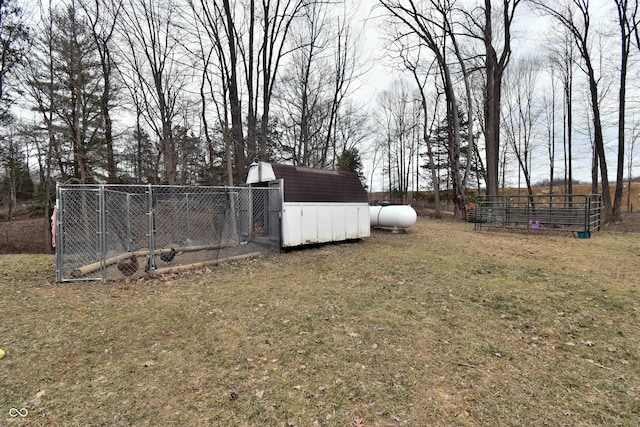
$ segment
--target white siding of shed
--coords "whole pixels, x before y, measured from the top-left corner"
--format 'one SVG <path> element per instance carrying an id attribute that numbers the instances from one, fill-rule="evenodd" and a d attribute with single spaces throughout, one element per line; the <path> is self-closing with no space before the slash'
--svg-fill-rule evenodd
<path id="1" fill-rule="evenodd" d="M 283 207 L 282 228 L 283 247 L 291 247 L 300 245 L 322 243 L 367 237 L 370 235 L 370 223 L 369 206 L 365 203 L 331 203 L 285 202 Z"/>

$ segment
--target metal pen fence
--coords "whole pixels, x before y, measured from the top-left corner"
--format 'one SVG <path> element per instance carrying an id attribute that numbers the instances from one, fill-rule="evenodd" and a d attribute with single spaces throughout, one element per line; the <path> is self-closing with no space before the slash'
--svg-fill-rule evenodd
<path id="1" fill-rule="evenodd" d="M 138 185 L 92 185 L 58 184 L 56 208 L 56 280 L 61 281 L 93 280 L 100 281 L 129 277 L 150 276 L 189 268 L 213 265 L 225 260 L 237 259 L 280 250 L 280 223 L 282 200 L 279 188 L 222 187 L 193 187 Z"/>
<path id="2" fill-rule="evenodd" d="M 597 194 L 558 194 L 556 195 L 513 195 L 481 196 L 477 197 L 475 209 L 470 215 L 469 220 L 475 222 L 475 230 L 486 228 L 497 228 L 544 231 L 570 232 L 581 238 L 590 237 L 592 232 L 599 230 L 601 223 L 601 196 Z"/>

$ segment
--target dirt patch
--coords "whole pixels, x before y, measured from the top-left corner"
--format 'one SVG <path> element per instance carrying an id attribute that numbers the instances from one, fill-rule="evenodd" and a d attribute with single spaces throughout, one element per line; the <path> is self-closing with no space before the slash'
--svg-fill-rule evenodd
<path id="1" fill-rule="evenodd" d="M 624 212 L 622 220 L 614 223 L 607 224 L 602 227 L 602 231 L 614 232 L 627 233 L 640 233 L 640 211 L 637 212 L 625 213 Z"/>
<path id="2" fill-rule="evenodd" d="M 43 218 L 36 218 L 34 219 L 25 219 L 1 222 L 0 225 L 0 254 L 40 254 L 51 253 L 52 249 L 45 233 L 49 223 Z"/>

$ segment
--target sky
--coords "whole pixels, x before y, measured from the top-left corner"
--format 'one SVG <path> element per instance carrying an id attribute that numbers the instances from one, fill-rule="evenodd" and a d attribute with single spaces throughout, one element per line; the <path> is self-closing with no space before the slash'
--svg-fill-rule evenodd
<path id="1" fill-rule="evenodd" d="M 360 3 L 361 15 L 366 21 L 365 33 L 366 39 L 366 52 L 372 60 L 372 67 L 368 74 L 357 95 L 365 104 L 374 105 L 378 93 L 389 88 L 392 81 L 400 75 L 399 71 L 385 64 L 385 53 L 381 30 L 380 11 L 373 9 L 376 0 L 364 0 Z M 585 130 L 589 104 L 585 102 L 586 96 L 586 76 L 577 69 L 574 73 L 575 81 L 574 101 L 580 110 L 574 112 L 573 173 L 574 179 L 589 182 L 591 178 L 591 138 Z M 534 13 L 526 7 L 521 7 L 520 12 L 515 22 L 512 63 L 520 56 L 537 55 L 545 54 L 544 46 L 548 36 L 558 24 L 549 18 Z M 609 181 L 615 181 L 615 161 L 617 153 L 617 121 L 610 108 L 604 110 L 610 114 L 605 119 L 605 141 L 608 161 Z M 549 165 L 547 144 L 546 140 L 536 143 L 532 157 L 532 179 L 533 183 L 549 178 Z M 606 10 L 607 5 L 612 5 L 611 0 L 591 0 L 593 14 L 592 23 L 593 28 L 601 26 L 615 31 L 615 16 Z M 373 172 L 373 180 L 372 191 L 381 191 L 383 185 L 382 170 L 373 170 L 370 150 L 364 149 L 365 176 L 370 178 Z M 558 135 L 556 141 L 555 178 L 562 178 L 564 174 L 564 167 L 562 135 Z M 518 170 L 514 163 L 506 180 L 508 186 L 518 185 Z M 617 87 L 615 83 L 605 94 L 609 101 L 617 103 Z M 640 172 L 640 156 L 635 155 L 632 175 L 637 176 Z M 555 125 L 561 129 L 562 119 Z M 632 80 L 630 86 L 631 90 L 635 89 Z M 625 177 L 628 171 L 625 163 Z"/>
<path id="2" fill-rule="evenodd" d="M 368 110 L 373 112 L 378 94 L 389 87 L 393 80 L 400 75 L 399 69 L 390 67 L 386 62 L 389 56 L 382 41 L 382 27 L 385 23 L 379 19 L 382 11 L 374 8 L 378 0 L 354 0 L 354 6 L 358 8 L 358 16 L 363 26 L 362 39 L 363 62 L 367 63 L 368 73 L 357 83 L 354 98 Z M 516 21 L 517 29 L 517 37 L 514 42 L 514 59 L 522 52 L 526 54 L 539 52 L 546 36 L 555 25 L 547 18 L 541 17 L 522 8 Z M 576 131 L 574 134 L 576 139 L 575 146 L 579 147 L 574 152 L 574 177 L 580 180 L 589 181 L 591 173 L 591 156 L 590 141 L 588 135 Z M 548 164 L 546 147 L 540 144 L 534 153 L 532 169 L 534 182 L 548 178 Z M 371 147 L 362 147 L 365 175 L 368 179 L 373 176 L 372 190 L 377 191 L 382 190 L 383 183 L 381 167 L 373 171 Z M 615 159 L 615 123 L 610 123 L 606 131 L 608 144 L 607 155 L 609 159 Z M 555 176 L 560 177 L 564 174 L 561 156 L 562 144 L 559 140 L 556 146 L 557 155 Z M 507 182 L 508 186 L 518 184 L 517 168 L 513 167 Z M 601 23 L 606 23 L 614 17 L 601 13 L 598 19 Z M 593 5 L 611 4 L 611 0 L 590 0 Z M 610 180 L 616 175 L 612 163 L 609 167 Z M 640 156 L 635 156 L 639 159 L 635 162 L 637 170 L 636 175 L 640 174 Z M 584 79 L 583 75 L 576 72 L 576 80 Z M 616 90 L 611 90 L 608 96 L 615 96 Z M 577 115 L 585 115 L 584 108 Z"/>

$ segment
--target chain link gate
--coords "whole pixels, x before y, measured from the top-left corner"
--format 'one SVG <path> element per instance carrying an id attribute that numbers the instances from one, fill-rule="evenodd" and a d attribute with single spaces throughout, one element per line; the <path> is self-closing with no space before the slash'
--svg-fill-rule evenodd
<path id="1" fill-rule="evenodd" d="M 223 187 L 194 187 L 137 185 L 82 185 L 57 183 L 56 252 L 56 281 L 92 280 L 101 281 L 121 278 L 125 276 L 133 278 L 216 264 L 223 261 L 253 256 L 263 253 L 278 252 L 281 246 L 280 225 L 282 198 L 279 188 Z"/>

